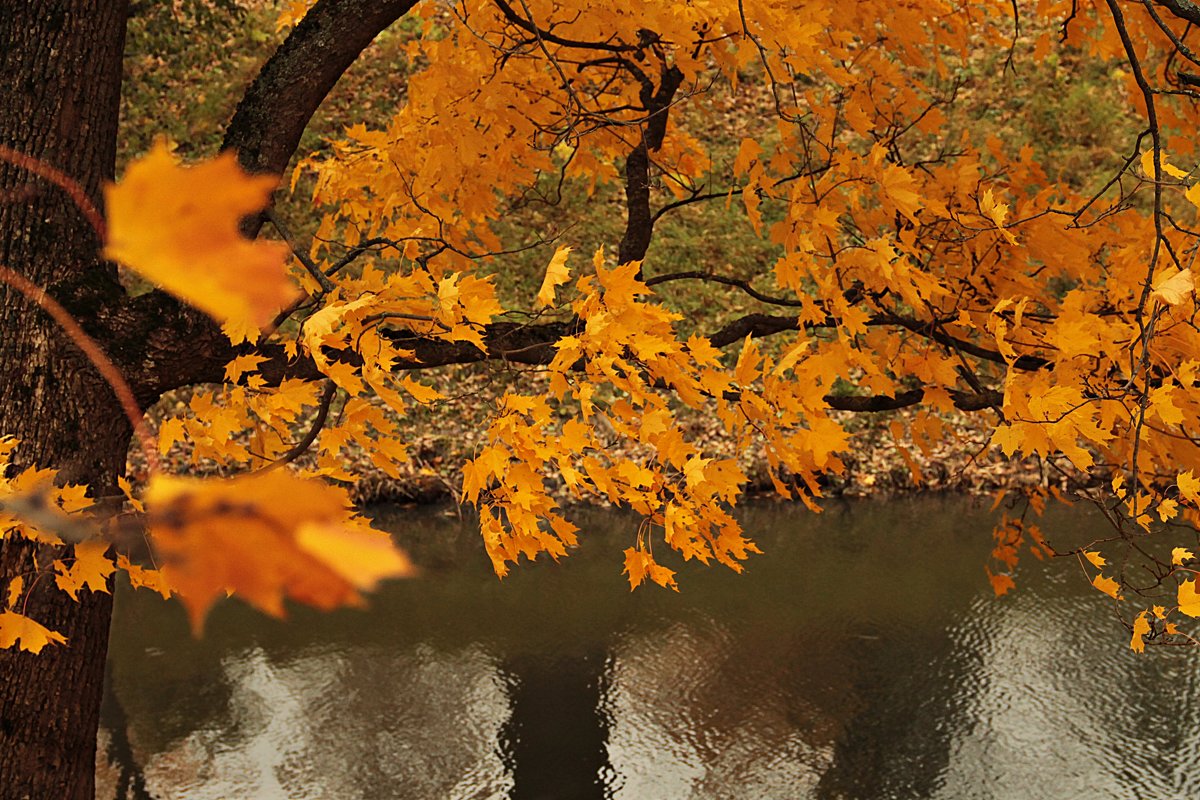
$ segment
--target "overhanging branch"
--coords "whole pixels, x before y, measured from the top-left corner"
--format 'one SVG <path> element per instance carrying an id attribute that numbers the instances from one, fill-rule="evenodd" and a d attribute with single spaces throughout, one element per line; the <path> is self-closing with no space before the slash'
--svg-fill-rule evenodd
<path id="1" fill-rule="evenodd" d="M 1156 0 L 1157 4 L 1162 6 L 1167 9 L 1170 13 L 1193 24 L 1200 25 L 1200 5 L 1189 0 Z"/>
<path id="2" fill-rule="evenodd" d="M 263 67 L 242 98 L 227 129 L 221 150 L 236 149 L 241 165 L 249 171 L 280 175 L 287 166 L 309 121 L 342 75 L 377 35 L 405 14 L 416 4 L 416 0 L 318 0 Z"/>
<path id="3" fill-rule="evenodd" d="M 282 174 L 291 159 L 306 126 L 341 76 L 380 32 L 404 15 L 416 4 L 416 0 L 318 0 L 265 64 L 243 96 L 226 131 L 222 149 L 235 149 L 242 167 L 250 172 Z M 194 383 L 221 381 L 222 366 L 238 354 L 211 319 L 159 290 L 136 298 L 123 298 L 106 314 L 131 332 L 129 351 L 122 364 L 143 401 L 157 397 L 161 392 Z M 242 232 L 252 237 L 258 234 L 262 217 L 249 219 Z"/>
<path id="4" fill-rule="evenodd" d="M 448 365 L 500 361 L 536 366 L 548 365 L 557 353 L 556 343 L 565 337 L 578 335 L 583 329 L 583 321 L 576 319 L 569 321 L 532 325 L 504 322 L 489 324 L 481 333 L 486 350 L 468 342 L 436 339 L 406 330 L 384 331 L 387 338 L 398 347 L 411 351 L 412 357 L 392 361 L 394 368 L 401 371 L 425 369 Z M 798 318 L 753 314 L 730 323 L 709 338 L 714 346 L 723 347 L 748 337 L 760 337 L 798 328 Z M 856 412 L 877 412 L 895 410 L 916 405 L 924 400 L 924 388 L 913 388 L 891 395 L 829 395 L 824 398 L 831 408 Z M 281 348 L 277 347 L 272 360 L 260 366 L 260 372 L 268 383 L 276 383 L 285 378 L 315 379 L 320 373 L 310 358 L 290 362 L 285 359 Z M 977 411 L 1002 405 L 1003 393 L 984 388 L 980 391 L 949 390 L 954 406 L 962 411 Z M 326 351 L 328 356 L 353 364 L 359 363 L 355 353 Z"/>

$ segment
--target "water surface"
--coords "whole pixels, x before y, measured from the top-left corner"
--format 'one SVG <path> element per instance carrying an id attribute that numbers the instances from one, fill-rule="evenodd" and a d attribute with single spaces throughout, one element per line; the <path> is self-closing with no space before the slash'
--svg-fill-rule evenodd
<path id="1" fill-rule="evenodd" d="M 148 594 L 122 593 L 114 629 L 102 741 L 111 755 L 100 776 L 110 796 L 118 781 L 156 798 L 822 798 L 1013 798 L 1175 798 L 1200 796 L 1200 718 L 1196 654 L 1162 647 L 1140 657 L 1130 652 L 1105 597 L 1087 587 L 1073 562 L 1024 563 L 1017 593 L 995 600 L 983 574 L 993 518 L 986 508 L 958 498 L 835 505 L 819 516 L 785 504 L 751 507 L 741 518 L 765 551 L 739 576 L 723 568 L 679 567 L 680 594 L 652 587 L 631 593 L 621 575 L 620 551 L 634 542 L 635 522 L 611 511 L 583 513 L 584 547 L 565 561 L 523 567 L 497 582 L 470 523 L 427 512 L 383 511 L 381 518 L 424 566 L 422 578 L 386 585 L 367 610 L 319 614 L 296 608 L 289 622 L 268 619 L 232 601 L 212 613 L 203 640 L 192 640 L 180 608 Z M 1097 519 L 1081 510 L 1054 511 L 1045 527 L 1067 544 L 1088 539 Z"/>

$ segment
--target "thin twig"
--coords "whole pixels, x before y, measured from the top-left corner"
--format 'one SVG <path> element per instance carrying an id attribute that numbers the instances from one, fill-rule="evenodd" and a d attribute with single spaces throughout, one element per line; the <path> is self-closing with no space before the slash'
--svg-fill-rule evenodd
<path id="1" fill-rule="evenodd" d="M 4 145 L 0 145 L 0 159 L 10 163 L 49 181 L 65 191 L 93 228 L 101 244 L 106 243 L 107 229 L 102 216 L 97 208 L 78 183 L 61 171 L 41 160 L 14 150 Z"/>
<path id="2" fill-rule="evenodd" d="M 315 441 L 325 425 L 332 401 L 337 391 L 337 386 L 333 380 L 327 380 L 319 402 L 317 414 L 307 434 L 289 450 L 270 464 L 263 468 L 264 472 L 278 468 L 291 463 L 304 454 Z"/>
<path id="3" fill-rule="evenodd" d="M 89 360 L 112 389 L 139 440 L 150 471 L 156 473 L 159 469 L 158 455 L 154 443 L 144 425 L 144 415 L 123 375 L 94 340 L 86 333 L 72 315 L 41 288 L 23 276 L 0 264 L 0 281 L 12 287 L 51 316 L 64 332 Z"/>
<path id="4" fill-rule="evenodd" d="M 326 275 L 297 244 L 274 209 L 269 207 L 263 213 L 264 218 L 270 222 L 296 257 L 309 273 L 319 284 L 324 294 L 331 293 L 335 288 L 334 283 Z"/>

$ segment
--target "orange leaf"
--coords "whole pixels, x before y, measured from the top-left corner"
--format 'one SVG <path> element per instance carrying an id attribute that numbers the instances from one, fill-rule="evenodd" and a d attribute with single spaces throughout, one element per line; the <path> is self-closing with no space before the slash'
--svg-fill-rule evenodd
<path id="1" fill-rule="evenodd" d="M 101 541 L 85 541 L 74 546 L 74 561 L 69 565 L 62 561 L 56 561 L 55 565 L 58 570 L 55 580 L 59 588 L 71 595 L 72 598 L 78 600 L 78 591 L 85 587 L 95 592 L 109 592 L 107 579 L 115 570 L 115 564 L 105 554 L 109 544 Z"/>
<path id="2" fill-rule="evenodd" d="M 163 143 L 158 143 L 148 155 L 132 164 L 119 184 L 106 187 L 105 198 L 108 220 L 108 240 L 104 253 L 174 295 L 233 327 L 263 327 L 297 292 L 284 267 L 289 251 L 283 243 L 247 240 L 238 229 L 240 218 L 265 208 L 276 182 L 274 177 L 245 175 L 231 152 L 195 167 L 180 167 Z"/>
<path id="3" fill-rule="evenodd" d="M 1147 619 L 1145 611 L 1142 611 L 1134 621 L 1130 646 L 1132 650 L 1139 653 L 1144 652 L 1145 648 L 1144 637 L 1151 632 L 1151 627 Z"/>
<path id="4" fill-rule="evenodd" d="M 1195 283 L 1192 271 L 1188 268 L 1180 271 L 1172 271 L 1167 273 L 1154 284 L 1153 290 L 1150 297 L 1166 305 L 1179 305 L 1190 297 L 1195 288 Z"/>
<path id="5" fill-rule="evenodd" d="M 1166 152 L 1159 150 L 1159 161 L 1162 167 L 1163 172 L 1174 178 L 1181 179 L 1187 177 L 1188 173 L 1169 163 Z M 1145 151 L 1142 155 L 1140 161 L 1140 165 L 1144 174 L 1152 179 L 1156 179 L 1157 175 L 1154 165 L 1154 149 L 1152 148 Z"/>
<path id="6" fill-rule="evenodd" d="M 416 381 L 407 375 L 403 375 L 399 381 L 400 385 L 422 405 L 426 405 L 435 401 L 445 399 L 444 395 L 436 389 Z"/>
<path id="7" fill-rule="evenodd" d="M 264 612 L 282 617 L 285 597 L 323 609 L 361 603 L 357 590 L 372 586 L 379 578 L 407 576 L 412 570 L 406 556 L 390 549 L 384 534 L 369 534 L 365 522 L 350 516 L 345 493 L 320 481 L 302 479 L 282 469 L 225 480 L 154 476 L 146 490 L 150 530 L 163 566 L 169 570 L 171 587 L 179 593 L 195 629 L 199 629 L 209 606 L 229 589 Z"/>
<path id="8" fill-rule="evenodd" d="M 1003 596 L 1009 591 L 1016 588 L 1015 582 L 1011 576 L 1006 574 L 989 572 L 988 577 L 994 592 L 997 597 Z"/>
<path id="9" fill-rule="evenodd" d="M 117 567 L 127 572 L 132 588 L 146 588 L 156 592 L 165 599 L 169 599 L 172 592 L 161 570 L 144 568 L 131 562 L 127 556 L 119 555 L 116 562 Z"/>
<path id="10" fill-rule="evenodd" d="M 916 191 L 916 183 L 911 173 L 901 166 L 889 165 L 882 170 L 880 182 L 885 194 L 899 212 L 910 219 L 915 221 L 917 212 L 921 209 L 922 205 L 920 197 Z"/>
<path id="11" fill-rule="evenodd" d="M 625 572 L 628 576 L 632 591 L 648 577 L 656 583 L 665 588 L 671 588 L 678 592 L 678 587 L 674 579 L 674 571 L 656 564 L 651 553 L 637 548 L 628 548 L 624 551 L 625 559 Z"/>
<path id="12" fill-rule="evenodd" d="M 24 588 L 24 578 L 18 574 L 10 580 L 7 592 L 8 596 L 5 608 L 10 609 L 14 608 Z"/>
<path id="13" fill-rule="evenodd" d="M 1115 599 L 1121 599 L 1118 593 L 1119 585 L 1116 580 L 1098 575 L 1093 578 L 1092 582 L 1095 587 L 1106 594 Z"/>
<path id="14" fill-rule="evenodd" d="M 639 549 L 630 547 L 624 550 L 625 562 L 624 572 L 628 577 L 631 587 L 631 591 L 643 582 L 646 576 L 647 567 L 652 561 L 650 554 Z"/>
<path id="15" fill-rule="evenodd" d="M 1191 470 L 1177 474 L 1177 485 L 1183 498 L 1194 503 L 1200 503 L 1200 479 L 1196 478 Z"/>
<path id="16" fill-rule="evenodd" d="M 31 619 L 13 611 L 0 612 L 0 648 L 11 648 L 19 642 L 19 649 L 37 654 L 49 643 L 66 644 L 66 637 L 45 627 Z"/>
<path id="17" fill-rule="evenodd" d="M 556 251 L 548 267 L 543 281 L 536 298 L 536 307 L 543 307 L 553 305 L 555 298 L 555 291 L 556 287 L 565 283 L 569 280 L 569 271 L 566 265 L 567 259 L 571 251 L 571 247 L 560 247 Z"/>
<path id="18" fill-rule="evenodd" d="M 1192 617 L 1200 617 L 1200 593 L 1196 589 L 1196 583 L 1193 579 L 1181 582 L 1177 590 L 1177 599 L 1180 611 L 1185 614 Z"/>

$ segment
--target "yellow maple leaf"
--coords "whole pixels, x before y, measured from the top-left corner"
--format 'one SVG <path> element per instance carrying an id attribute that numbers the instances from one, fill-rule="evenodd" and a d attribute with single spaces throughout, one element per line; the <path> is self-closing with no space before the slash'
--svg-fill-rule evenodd
<path id="1" fill-rule="evenodd" d="M 1195 289 L 1195 282 L 1192 270 L 1188 268 L 1180 271 L 1172 270 L 1165 271 L 1154 284 L 1150 297 L 1163 304 L 1172 306 L 1181 304 L 1189 298 Z"/>
<path id="2" fill-rule="evenodd" d="M 1191 551 L 1181 547 L 1177 547 L 1172 550 L 1172 563 L 1178 566 L 1183 564 L 1185 560 L 1189 560 L 1195 558 L 1194 554 Z"/>
<path id="3" fill-rule="evenodd" d="M 1185 196 L 1190 202 L 1199 207 L 1200 207 L 1200 183 L 1194 184 L 1185 191 Z"/>
<path id="4" fill-rule="evenodd" d="M 1172 177 L 1179 179 L 1187 177 L 1187 172 L 1169 163 L 1166 152 L 1160 149 L 1159 154 L 1159 159 L 1163 172 Z M 1143 172 L 1146 176 L 1153 179 L 1157 176 L 1154 167 L 1154 149 L 1152 148 L 1143 153 L 1140 160 L 1140 165 Z"/>
<path id="5" fill-rule="evenodd" d="M 284 243 L 246 240 L 237 228 L 241 218 L 265 208 L 276 180 L 267 176 L 246 176 L 231 152 L 195 167 L 180 167 L 163 143 L 158 143 L 148 155 L 130 165 L 120 183 L 106 187 L 105 198 L 109 236 L 103 253 L 174 295 L 235 328 L 250 325 L 260 329 L 297 293 L 285 267 L 289 251 Z"/>
<path id="6" fill-rule="evenodd" d="M 989 218 L 1001 232 L 1010 244 L 1016 244 L 1016 238 L 1005 229 L 1004 223 L 1009 211 L 1009 204 L 999 203 L 995 200 L 992 190 L 988 188 L 979 200 L 979 205 L 981 213 Z"/>
<path id="7" fill-rule="evenodd" d="M 260 364 L 268 360 L 266 357 L 253 354 L 244 354 L 236 357 L 225 366 L 225 376 L 227 381 L 231 383 L 238 383 L 242 376 L 246 374 L 255 372 Z"/>
<path id="8" fill-rule="evenodd" d="M 1175 517 L 1178 513 L 1178 505 L 1175 500 L 1168 498 L 1163 498 L 1160 502 L 1157 509 L 1157 513 L 1161 521 L 1167 521 Z"/>
<path id="9" fill-rule="evenodd" d="M 1103 568 L 1107 563 L 1106 561 L 1100 553 L 1095 551 L 1085 551 L 1084 555 L 1096 568 Z"/>
<path id="10" fill-rule="evenodd" d="M 379 538 L 371 539 L 363 522 L 350 516 L 346 493 L 321 481 L 303 479 L 280 469 L 225 480 L 154 476 L 147 487 L 148 526 L 162 565 L 169 570 L 171 587 L 179 593 L 195 629 L 199 629 L 210 605 L 229 590 L 265 612 L 282 617 L 285 597 L 323 609 L 361 603 L 358 591 L 385 577 L 401 577 L 412 573 L 411 563 L 401 552 L 381 546 Z"/>
<path id="11" fill-rule="evenodd" d="M 885 194 L 899 212 L 915 222 L 917 213 L 922 207 L 921 199 L 916 190 L 916 183 L 911 173 L 903 167 L 893 164 L 886 167 L 881 171 L 880 182 Z"/>
<path id="12" fill-rule="evenodd" d="M 1004 454 L 1011 457 L 1016 452 L 1022 448 L 1023 439 L 1020 431 L 1011 424 L 998 425 L 994 430 L 990 442 L 991 445 L 999 446 Z"/>
<path id="13" fill-rule="evenodd" d="M 735 159 L 733 167 L 734 174 L 740 177 L 748 172 L 752 164 L 756 162 L 764 150 L 757 141 L 751 138 L 743 138 L 740 144 L 738 153 Z"/>
<path id="14" fill-rule="evenodd" d="M 10 580 L 7 593 L 8 595 L 6 604 L 6 608 L 10 609 L 14 608 L 24 588 L 24 580 L 23 576 L 18 575 Z"/>
<path id="15" fill-rule="evenodd" d="M 1133 626 L 1130 647 L 1133 651 L 1141 653 L 1145 651 L 1145 646 L 1144 637 L 1151 632 L 1151 627 L 1145 611 L 1142 611 L 1135 620 Z"/>
<path id="16" fill-rule="evenodd" d="M 407 375 L 403 375 L 399 381 L 400 385 L 422 405 L 426 405 L 435 401 L 445 399 L 445 396 L 437 390 L 431 387 L 414 380 Z"/>
<path id="17" fill-rule="evenodd" d="M 316 557 L 332 571 L 360 590 L 369 591 L 384 579 L 414 574 L 413 566 L 404 554 L 396 548 L 387 534 L 369 527 L 364 520 L 356 520 L 353 526 L 342 520 L 335 523 L 307 523 L 300 526 L 296 533 L 296 542 L 301 549 Z"/>
<path id="18" fill-rule="evenodd" d="M 1115 599 L 1122 599 L 1118 593 L 1119 585 L 1116 580 L 1099 575 L 1093 578 L 1092 582 L 1095 587 L 1106 594 Z"/>
<path id="19" fill-rule="evenodd" d="M 544 307 L 553 305 L 555 298 L 555 288 L 569 281 L 569 270 L 566 264 L 567 259 L 571 251 L 571 247 L 558 247 L 547 268 L 545 276 L 536 298 L 536 307 Z"/>
<path id="20" fill-rule="evenodd" d="M 57 586 L 77 600 L 79 590 L 86 587 L 92 591 L 108 593 L 107 577 L 115 571 L 114 562 L 105 555 L 108 546 L 106 542 L 91 540 L 74 545 L 74 560 L 69 563 L 62 561 L 53 562 L 58 572 L 55 578 Z"/>
<path id="21" fill-rule="evenodd" d="M 1177 474 L 1177 484 L 1181 496 L 1187 501 L 1200 504 L 1200 479 L 1196 478 L 1191 470 Z"/>
<path id="22" fill-rule="evenodd" d="M 9 648 L 19 644 L 19 649 L 37 654 L 49 643 L 66 644 L 66 637 L 45 627 L 36 621 L 14 611 L 0 612 L 0 648 Z"/>
<path id="23" fill-rule="evenodd" d="M 684 471 L 686 486 L 690 489 L 695 489 L 706 480 L 705 470 L 713 459 L 709 458 L 704 458 L 697 455 L 688 459 L 684 467 Z"/>
<path id="24" fill-rule="evenodd" d="M 65 512 L 71 513 L 91 507 L 94 503 L 92 499 L 87 496 L 87 487 L 82 485 L 68 485 L 57 490 L 59 504 Z"/>
<path id="25" fill-rule="evenodd" d="M 116 566 L 128 574 L 130 585 L 134 588 L 146 588 L 156 592 L 165 599 L 169 599 L 172 592 L 165 575 L 161 570 L 145 568 L 131 562 L 129 558 L 122 554 L 117 557 Z"/>
<path id="26" fill-rule="evenodd" d="M 1180 612 L 1192 617 L 1200 617 L 1200 592 L 1196 592 L 1196 580 L 1187 580 L 1180 583 L 1177 590 L 1177 600 Z"/>
<path id="27" fill-rule="evenodd" d="M 590 429 L 586 424 L 573 418 L 568 420 L 563 424 L 560 443 L 567 452 L 580 453 L 590 444 Z"/>
<path id="28" fill-rule="evenodd" d="M 632 547 L 624 550 L 625 562 L 624 572 L 627 576 L 632 590 L 636 589 L 645 579 L 648 564 L 652 559 L 649 553 Z"/>
<path id="29" fill-rule="evenodd" d="M 1010 575 L 1002 573 L 994 573 L 987 569 L 989 581 L 996 596 L 1000 597 L 1006 594 L 1007 592 L 1016 588 L 1015 582 Z"/>
<path id="30" fill-rule="evenodd" d="M 678 591 L 678 587 L 674 579 L 674 571 L 657 564 L 650 552 L 636 548 L 628 548 L 624 551 L 625 561 L 625 573 L 628 577 L 632 591 L 648 577 L 653 581 L 661 586 Z"/>
<path id="31" fill-rule="evenodd" d="M 295 26 L 306 15 L 315 0 L 289 0 L 277 18 L 275 24 L 277 33 L 283 30 Z"/>
<path id="32" fill-rule="evenodd" d="M 169 452 L 172 446 L 177 442 L 183 442 L 185 434 L 185 425 L 183 420 L 177 417 L 172 417 L 163 421 L 159 429 L 158 436 L 158 447 L 160 454 L 165 455 Z"/>

